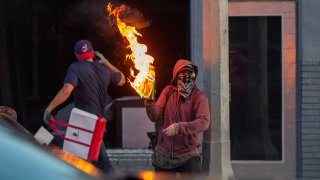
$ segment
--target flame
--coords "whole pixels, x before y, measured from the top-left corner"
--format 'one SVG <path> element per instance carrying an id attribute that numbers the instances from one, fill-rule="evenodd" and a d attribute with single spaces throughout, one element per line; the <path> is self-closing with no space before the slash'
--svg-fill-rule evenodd
<path id="1" fill-rule="evenodd" d="M 154 58 L 146 53 L 147 51 L 147 46 L 143 44 L 138 43 L 137 36 L 143 36 L 134 28 L 136 27 L 126 25 L 126 23 L 120 19 L 119 14 L 126 9 L 125 5 L 121 5 L 121 6 L 113 9 L 113 8 L 110 2 L 107 6 L 107 11 L 109 12 L 109 16 L 113 16 L 116 18 L 117 26 L 122 36 L 126 38 L 129 43 L 128 49 L 129 47 L 132 53 L 126 56 L 126 58 L 131 60 L 134 64 L 134 68 L 139 72 L 135 75 L 134 71 L 131 66 L 131 77 L 135 78 L 133 82 L 129 79 L 130 84 L 136 91 L 140 96 L 146 98 L 150 98 L 153 94 L 154 87 L 155 81 L 155 72 L 153 64 Z"/>

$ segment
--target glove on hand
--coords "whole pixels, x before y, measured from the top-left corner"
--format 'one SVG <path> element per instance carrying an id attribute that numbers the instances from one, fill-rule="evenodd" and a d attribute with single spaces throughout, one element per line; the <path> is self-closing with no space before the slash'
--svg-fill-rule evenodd
<path id="1" fill-rule="evenodd" d="M 50 124 L 50 120 L 48 119 L 53 115 L 47 110 L 44 111 L 43 119 L 44 123 L 48 126 Z"/>
<path id="2" fill-rule="evenodd" d="M 109 61 L 105 58 L 103 54 L 102 55 L 99 51 L 95 51 L 95 55 L 99 57 L 100 58 L 99 63 L 103 64 L 107 64 Z"/>
<path id="3" fill-rule="evenodd" d="M 165 129 L 164 128 L 163 133 L 167 136 L 173 136 L 177 134 L 178 134 L 179 126 L 177 123 L 174 123 L 172 124 Z"/>

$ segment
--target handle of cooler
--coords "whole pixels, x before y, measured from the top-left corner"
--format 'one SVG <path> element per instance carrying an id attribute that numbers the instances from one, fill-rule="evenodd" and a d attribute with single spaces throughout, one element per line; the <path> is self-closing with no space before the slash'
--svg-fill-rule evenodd
<path id="1" fill-rule="evenodd" d="M 56 124 L 63 126 L 66 126 L 64 127 L 68 126 L 79 130 L 91 133 L 92 133 L 94 132 L 89 130 L 76 126 L 72 125 L 68 123 L 56 120 L 55 120 L 51 115 L 50 120 L 52 123 L 48 124 L 50 125 L 55 123 Z"/>
<path id="2" fill-rule="evenodd" d="M 65 135 L 64 136 L 56 126 L 55 124 L 57 124 L 63 126 L 67 126 L 77 129 L 87 132 L 92 133 L 94 132 L 83 128 L 72 125 L 71 124 L 56 120 L 51 116 L 49 119 L 50 120 L 49 127 L 58 135 L 65 140 L 69 141 L 85 146 L 90 147 L 90 145 L 80 142 L 74 140 L 69 138 L 66 138 Z"/>

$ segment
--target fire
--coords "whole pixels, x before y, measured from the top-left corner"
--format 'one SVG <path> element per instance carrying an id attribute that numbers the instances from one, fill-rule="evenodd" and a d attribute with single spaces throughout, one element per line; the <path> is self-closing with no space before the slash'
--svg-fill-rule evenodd
<path id="1" fill-rule="evenodd" d="M 139 72 L 135 75 L 134 71 L 131 66 L 131 77 L 135 78 L 133 82 L 129 79 L 130 84 L 141 97 L 147 98 L 151 98 L 153 95 L 154 86 L 155 82 L 155 73 L 153 64 L 154 58 L 146 53 L 147 51 L 147 46 L 143 44 L 138 43 L 137 36 L 143 36 L 132 26 L 126 25 L 126 23 L 120 19 L 119 14 L 126 9 L 125 5 L 121 5 L 121 6 L 113 9 L 113 8 L 110 2 L 107 6 L 107 11 L 109 12 L 109 16 L 113 16 L 116 18 L 117 26 L 122 36 L 126 38 L 129 43 L 128 49 L 129 47 L 132 53 L 125 57 L 129 59 L 134 63 L 134 68 Z"/>

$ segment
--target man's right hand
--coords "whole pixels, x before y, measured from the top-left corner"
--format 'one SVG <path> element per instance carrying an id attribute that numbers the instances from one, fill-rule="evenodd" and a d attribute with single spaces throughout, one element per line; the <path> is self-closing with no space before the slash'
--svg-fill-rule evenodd
<path id="1" fill-rule="evenodd" d="M 50 119 L 48 119 L 52 116 L 51 112 L 50 112 L 47 110 L 45 110 L 43 115 L 43 119 L 44 123 L 48 126 L 50 123 Z"/>
<path id="2" fill-rule="evenodd" d="M 153 99 L 145 98 L 144 101 L 144 105 L 147 106 L 155 103 L 155 100 Z"/>
<path id="3" fill-rule="evenodd" d="M 99 62 L 102 64 L 108 64 L 109 62 L 104 56 L 103 54 L 98 51 L 93 52 L 96 53 L 94 54 L 100 58 Z"/>

